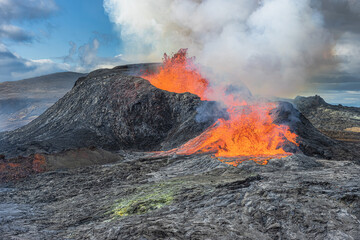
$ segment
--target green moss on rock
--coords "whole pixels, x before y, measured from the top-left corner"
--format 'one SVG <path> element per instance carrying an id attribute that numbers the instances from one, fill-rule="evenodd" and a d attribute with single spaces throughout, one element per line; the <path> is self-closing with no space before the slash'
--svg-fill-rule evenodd
<path id="1" fill-rule="evenodd" d="M 116 217 L 121 217 L 125 216 L 134 215 L 144 214 L 150 211 L 156 210 L 161 208 L 172 203 L 174 199 L 174 190 L 172 184 L 158 184 L 154 186 L 149 186 L 146 188 L 140 188 L 136 189 L 135 193 L 128 197 L 120 200 L 115 204 L 112 214 Z"/>

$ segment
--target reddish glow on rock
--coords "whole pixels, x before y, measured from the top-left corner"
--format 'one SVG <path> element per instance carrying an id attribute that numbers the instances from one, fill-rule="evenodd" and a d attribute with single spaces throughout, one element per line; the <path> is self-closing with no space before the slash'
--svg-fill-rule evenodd
<path id="1" fill-rule="evenodd" d="M 8 159 L 0 159 L 0 182 L 5 182 L 14 180 L 26 177 L 32 174 L 39 173 L 46 171 L 46 157 L 41 154 L 37 154 L 27 157 L 20 157 Z"/>

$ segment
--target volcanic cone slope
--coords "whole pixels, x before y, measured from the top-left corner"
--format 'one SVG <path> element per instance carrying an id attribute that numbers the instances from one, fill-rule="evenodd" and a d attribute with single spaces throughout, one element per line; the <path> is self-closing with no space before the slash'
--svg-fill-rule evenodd
<path id="1" fill-rule="evenodd" d="M 161 90 L 151 85 L 147 80 L 129 75 L 128 69 L 120 68 L 96 70 L 87 76 L 79 78 L 72 90 L 51 107 L 43 114 L 29 124 L 15 131 L 0 133 L 0 152 L 8 156 L 31 154 L 37 152 L 54 152 L 74 148 L 95 146 L 110 150 L 126 149 L 145 150 L 156 150 L 173 148 L 197 135 L 216 120 L 210 119 L 206 122 L 198 123 L 195 118 L 197 114 L 196 110 L 202 102 L 199 97 L 189 93 L 177 94 Z M 214 104 L 208 104 L 210 107 Z"/>
<path id="2" fill-rule="evenodd" d="M 113 151 L 126 149 L 143 151 L 168 150 L 179 146 L 192 138 L 196 137 L 220 117 L 226 117 L 226 111 L 214 102 L 201 101 L 199 97 L 193 94 L 187 93 L 178 94 L 159 89 L 150 84 L 147 80 L 134 76 L 130 74 L 141 75 L 141 71 L 155 71 L 157 64 L 124 65 L 111 69 L 103 69 L 97 70 L 77 80 L 74 87 L 62 98 L 39 117 L 27 125 L 14 131 L 0 133 L 0 153 L 7 157 L 22 156 L 38 153 L 51 153 L 71 149 L 93 146 Z M 297 152 L 301 151 L 307 155 L 331 158 L 344 153 L 342 145 L 320 133 L 310 122 L 289 103 L 280 102 L 277 108 L 272 111 L 274 123 L 290 125 L 290 130 L 298 134 L 299 149 L 290 143 L 282 147 L 289 152 Z M 198 111 L 202 112 L 201 122 L 199 120 Z"/>

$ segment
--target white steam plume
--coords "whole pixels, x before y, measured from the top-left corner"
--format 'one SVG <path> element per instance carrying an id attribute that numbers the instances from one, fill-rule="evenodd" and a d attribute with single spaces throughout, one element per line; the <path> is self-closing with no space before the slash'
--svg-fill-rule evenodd
<path id="1" fill-rule="evenodd" d="M 196 56 L 199 63 L 211 70 L 213 74 L 206 72 L 212 84 L 241 86 L 244 82 L 254 94 L 289 96 L 304 87 L 306 80 L 317 70 L 327 65 L 330 61 L 333 42 L 330 35 L 323 27 L 322 17 L 319 11 L 313 8 L 310 0 L 202 0 L 104 0 L 104 8 L 118 28 L 125 45 L 127 59 L 131 61 L 159 61 L 164 53 L 176 52 L 180 48 L 189 48 L 189 54 Z"/>

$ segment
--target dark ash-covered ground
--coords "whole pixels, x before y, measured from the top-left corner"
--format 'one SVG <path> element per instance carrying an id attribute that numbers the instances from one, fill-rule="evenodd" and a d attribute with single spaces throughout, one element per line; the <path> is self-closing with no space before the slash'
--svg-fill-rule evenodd
<path id="1" fill-rule="evenodd" d="M 59 170 L 30 176 L 26 179 L 4 185 L 1 189 L 0 234 L 3 239 L 360 239 L 360 211 L 359 180 L 360 166 L 348 161 L 334 161 L 312 158 L 301 155 L 296 155 L 279 160 L 272 160 L 265 166 L 256 165 L 252 162 L 243 163 L 237 168 L 224 164 L 208 155 L 167 157 L 156 158 L 144 157 L 145 153 L 127 155 L 123 153 L 123 160 L 113 164 L 66 170 Z"/>
<path id="2" fill-rule="evenodd" d="M 328 133 L 326 129 L 333 129 L 340 133 L 359 128 L 359 109 L 324 104 L 319 98 L 298 98 L 295 102 L 295 107 L 283 101 L 272 113 L 276 124 L 286 124 L 299 135 L 299 148 L 289 145 L 283 146 L 294 155 L 281 159 L 271 159 L 267 165 L 258 165 L 251 161 L 246 161 L 237 167 L 225 164 L 208 154 L 184 156 L 146 152 L 150 150 L 167 150 L 180 145 L 198 134 L 215 121 L 223 112 L 214 102 L 201 102 L 198 97 L 189 93 L 177 94 L 159 90 L 143 79 L 131 75 L 138 75 L 139 66 L 121 66 L 110 70 L 98 70 L 78 80 L 72 90 L 32 123 L 17 130 L 0 134 L 0 171 L 0 187 L 0 239 L 191 239 L 360 239 L 360 142 L 344 140 Z M 196 121 L 197 109 L 205 106 L 210 113 L 203 122 Z M 140 69 L 151 69 L 156 65 L 140 65 Z M 337 120 L 345 111 L 350 118 L 342 117 L 341 122 Z"/>

